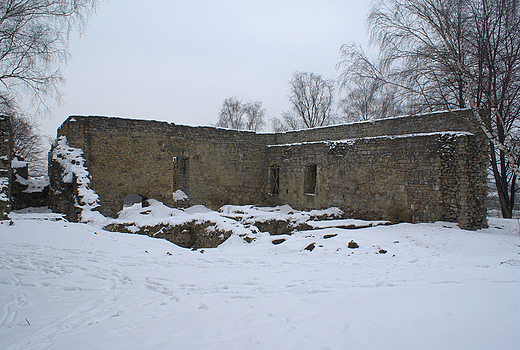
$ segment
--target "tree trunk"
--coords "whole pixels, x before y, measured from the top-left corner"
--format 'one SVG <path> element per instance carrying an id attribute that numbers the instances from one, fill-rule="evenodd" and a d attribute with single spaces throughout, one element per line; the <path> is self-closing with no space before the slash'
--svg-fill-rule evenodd
<path id="1" fill-rule="evenodd" d="M 512 209 L 514 205 L 514 198 L 512 199 L 510 198 L 508 193 L 507 174 L 501 173 L 498 167 L 497 161 L 497 157 L 495 152 L 495 148 L 492 141 L 490 147 L 491 162 L 493 174 L 494 177 L 500 205 L 503 218 L 512 218 Z"/>
<path id="2" fill-rule="evenodd" d="M 507 196 L 504 196 L 502 191 L 499 191 L 499 198 L 501 207 L 502 215 L 503 218 L 512 218 L 512 208 L 509 203 L 509 202 L 506 197 Z"/>

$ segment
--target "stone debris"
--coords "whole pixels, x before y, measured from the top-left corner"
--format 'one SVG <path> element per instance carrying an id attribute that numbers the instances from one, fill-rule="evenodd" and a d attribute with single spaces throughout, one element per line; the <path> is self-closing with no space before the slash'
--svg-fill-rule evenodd
<path id="1" fill-rule="evenodd" d="M 315 242 L 311 243 L 304 248 L 304 250 L 313 251 L 315 247 L 315 243 L 313 243 Z"/>
<path id="2" fill-rule="evenodd" d="M 353 248 L 351 249 L 359 248 L 359 245 L 355 242 L 352 240 L 348 243 L 348 248 Z"/>

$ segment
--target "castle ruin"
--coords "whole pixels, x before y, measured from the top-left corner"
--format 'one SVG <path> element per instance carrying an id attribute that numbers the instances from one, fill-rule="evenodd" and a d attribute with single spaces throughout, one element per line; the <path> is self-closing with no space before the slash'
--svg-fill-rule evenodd
<path id="1" fill-rule="evenodd" d="M 270 206 L 287 204 L 296 209 L 320 209 L 333 206 L 341 208 L 348 217 L 373 220 L 380 219 L 396 222 L 423 222 L 442 221 L 457 222 L 461 228 L 474 229 L 487 227 L 486 208 L 488 153 L 488 141 L 471 121 L 471 110 L 462 110 L 362 122 L 280 133 L 259 133 L 210 127 L 177 125 L 165 122 L 91 116 L 71 116 L 58 128 L 58 137 L 65 136 L 69 146 L 81 149 L 90 175 L 90 187 L 99 195 L 100 213 L 114 218 L 122 208 L 125 196 L 135 194 L 147 199 L 156 199 L 169 206 L 179 205 L 174 193 L 181 189 L 189 199 L 183 201 L 184 206 L 200 204 L 215 209 L 227 204 Z M 64 168 L 50 157 L 50 205 L 53 210 L 66 213 L 73 220 L 78 218 L 77 193 L 74 182 L 63 181 Z"/>

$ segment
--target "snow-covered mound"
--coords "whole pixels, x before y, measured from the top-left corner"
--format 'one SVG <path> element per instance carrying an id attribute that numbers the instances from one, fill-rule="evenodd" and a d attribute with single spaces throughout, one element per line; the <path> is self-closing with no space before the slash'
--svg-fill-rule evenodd
<path id="1" fill-rule="evenodd" d="M 238 219 L 245 223 L 266 222 L 272 220 L 287 220 L 292 222 L 296 225 L 318 218 L 326 219 L 327 218 L 339 218 L 344 213 L 338 208 L 334 208 L 334 207 L 324 210 L 299 211 L 292 208 L 288 205 L 285 205 L 274 207 L 240 206 L 232 205 L 226 205 L 218 210 L 225 215 Z"/>
<path id="2" fill-rule="evenodd" d="M 218 213 L 200 205 L 191 207 L 183 210 L 168 207 L 156 200 L 147 200 L 149 206 L 143 208 L 141 203 L 137 203 L 129 207 L 125 207 L 119 214 L 117 219 L 110 220 L 105 218 L 102 222 L 106 224 L 102 227 L 106 230 L 115 232 L 144 234 L 156 238 L 163 238 L 182 247 L 193 248 L 215 247 L 221 244 L 233 234 L 244 236 L 252 231 L 233 219 L 223 217 Z"/>
<path id="3" fill-rule="evenodd" d="M 42 192 L 45 187 L 49 186 L 49 180 L 46 176 L 30 177 L 28 179 L 24 179 L 24 178 L 17 174 L 16 174 L 15 178 L 17 182 L 24 186 L 28 187 L 22 192 L 29 193 Z"/>
<path id="4" fill-rule="evenodd" d="M 517 349 L 520 342 L 520 245 L 519 226 L 516 220 L 490 219 L 489 229 L 465 231 L 450 223 L 404 224 L 352 230 L 333 228 L 317 229 L 275 237 L 259 232 L 250 244 L 237 234 L 216 248 L 193 251 L 181 248 L 165 240 L 140 235 L 106 232 L 95 226 L 68 222 L 59 215 L 28 211 L 11 214 L 11 221 L 1 221 L 0 229 L 0 349 L 21 349 L 292 349 Z M 191 214 L 211 217 L 215 213 L 202 207 L 191 208 Z M 274 245 L 272 239 L 286 238 L 284 244 Z M 144 223 L 153 212 L 139 214 Z M 355 241 L 360 248 L 347 248 L 350 241 Z M 305 250 L 311 244 L 315 244 L 313 250 Z"/>
<path id="5" fill-rule="evenodd" d="M 331 220 L 342 216 L 342 211 L 336 207 L 325 210 L 299 211 L 285 205 L 272 208 L 251 206 L 236 206 L 228 205 L 223 207 L 217 212 L 200 205 L 184 209 L 169 208 L 157 200 L 150 199 L 147 206 L 143 208 L 141 202 L 126 207 L 118 213 L 118 219 L 101 218 L 97 223 L 106 230 L 115 232 L 144 234 L 153 237 L 166 239 L 173 243 L 186 248 L 195 248 L 216 247 L 224 242 L 232 235 L 237 235 L 243 238 L 248 242 L 255 240 L 260 232 L 265 232 L 273 235 L 290 234 L 296 231 L 308 230 L 318 227 L 334 227 L 338 226 L 351 228 L 366 227 L 387 223 L 382 221 L 342 220 Z M 315 219 L 329 219 L 319 221 Z"/>

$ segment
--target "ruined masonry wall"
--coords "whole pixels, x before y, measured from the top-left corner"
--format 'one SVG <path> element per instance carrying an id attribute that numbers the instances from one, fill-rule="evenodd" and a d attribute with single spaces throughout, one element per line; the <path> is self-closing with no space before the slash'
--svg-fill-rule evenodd
<path id="1" fill-rule="evenodd" d="M 470 123 L 470 111 L 465 110 L 350 124 L 283 133 L 258 133 L 206 127 L 184 126 L 163 122 L 102 117 L 69 117 L 58 130 L 58 136 L 66 135 L 70 146 L 83 149 L 87 167 L 91 175 L 92 189 L 100 196 L 101 212 L 114 217 L 122 207 L 124 197 L 132 193 L 159 200 L 170 206 L 176 205 L 171 195 L 180 188 L 190 198 L 189 205 L 202 204 L 214 209 L 226 204 L 244 204 L 267 205 L 289 204 L 298 210 L 338 206 L 352 217 L 368 219 L 385 219 L 414 222 L 444 220 L 460 223 L 461 227 L 476 228 L 486 226 L 485 199 L 486 195 L 487 141 L 478 128 Z M 306 194 L 306 172 L 310 168 L 315 169 L 315 193 Z M 279 167 L 279 193 L 272 193 L 273 183 L 271 166 Z M 399 137 L 384 137 L 384 135 L 407 135 Z"/>
<path id="2" fill-rule="evenodd" d="M 451 112 L 447 111 L 413 116 L 407 116 L 371 121 L 360 122 L 294 131 L 270 134 L 269 137 L 269 144 L 288 144 L 329 140 L 339 140 L 356 138 L 375 137 L 389 135 L 398 135 L 428 133 L 443 131 L 468 131 L 480 136 L 484 137 L 483 133 L 472 121 L 472 114 L 471 110 L 460 110 Z"/>
<path id="3" fill-rule="evenodd" d="M 6 214 L 11 210 L 11 185 L 10 181 L 11 175 L 10 165 L 11 159 L 11 151 L 12 147 L 11 140 L 10 118 L 8 116 L 0 115 L 0 220 L 7 218 Z"/>
<path id="4" fill-rule="evenodd" d="M 457 222 L 464 228 L 486 227 L 486 176 L 480 171 L 486 167 L 486 155 L 475 141 L 475 137 L 469 134 L 440 134 L 395 138 L 376 138 L 360 139 L 350 142 L 324 142 L 305 144 L 298 146 L 269 146 L 269 158 L 270 164 L 279 166 L 280 193 L 272 205 L 286 203 L 294 207 L 307 209 L 337 206 L 343 209 L 349 217 L 370 220 L 389 220 L 393 222 L 427 222 L 439 220 Z M 317 165 L 315 193 L 305 193 L 305 170 L 311 164 Z M 474 158 L 468 160 L 468 154 Z"/>
<path id="5" fill-rule="evenodd" d="M 70 146 L 83 149 L 87 167 L 92 177 L 91 181 L 93 190 L 100 195 L 101 212 L 106 215 L 115 216 L 122 209 L 123 199 L 126 195 L 134 193 L 146 198 L 156 199 L 170 206 L 174 205 L 172 194 L 179 188 L 190 197 L 190 204 L 203 204 L 209 207 L 217 208 L 225 203 L 247 204 L 260 203 L 265 195 L 264 186 L 266 176 L 263 161 L 265 157 L 265 138 L 251 132 L 234 131 L 204 127 L 177 126 L 173 124 L 162 122 L 101 117 L 80 117 L 76 116 L 68 119 L 58 130 L 58 136 L 66 135 Z"/>

